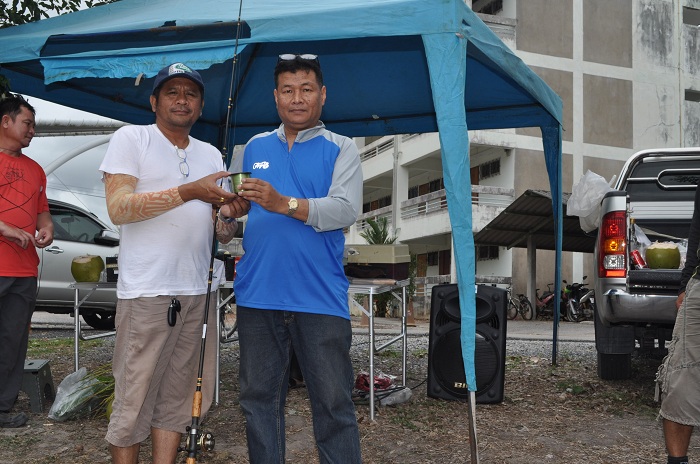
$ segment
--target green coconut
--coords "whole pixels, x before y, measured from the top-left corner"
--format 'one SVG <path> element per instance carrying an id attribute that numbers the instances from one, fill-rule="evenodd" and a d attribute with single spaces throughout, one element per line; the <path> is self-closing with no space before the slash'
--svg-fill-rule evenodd
<path id="1" fill-rule="evenodd" d="M 101 256 L 95 255 L 84 255 L 73 258 L 71 266 L 71 273 L 76 282 L 99 282 L 101 274 L 105 267 L 104 261 Z"/>
<path id="2" fill-rule="evenodd" d="M 680 264 L 680 252 L 678 247 L 676 244 L 669 242 L 662 242 L 664 243 L 655 242 L 646 249 L 645 259 L 650 269 L 678 269 Z"/>

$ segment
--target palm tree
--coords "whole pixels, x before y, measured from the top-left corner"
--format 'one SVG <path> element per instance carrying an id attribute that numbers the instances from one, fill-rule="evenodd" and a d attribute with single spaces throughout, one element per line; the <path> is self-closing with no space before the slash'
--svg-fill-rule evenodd
<path id="1" fill-rule="evenodd" d="M 386 217 L 379 217 L 376 221 L 370 218 L 366 220 L 369 227 L 359 234 L 366 240 L 368 244 L 373 245 L 393 244 L 398 238 L 396 234 L 391 235 L 389 231 L 388 220 Z M 374 300 L 376 307 L 376 316 L 381 317 L 386 317 L 388 304 L 392 297 L 390 292 L 378 294 Z"/>
<path id="2" fill-rule="evenodd" d="M 388 221 L 387 217 L 379 217 L 376 221 L 370 218 L 369 217 L 366 221 L 369 226 L 369 228 L 360 233 L 360 236 L 366 240 L 368 244 L 393 244 L 398 238 L 396 235 L 390 236 L 389 232 Z"/>

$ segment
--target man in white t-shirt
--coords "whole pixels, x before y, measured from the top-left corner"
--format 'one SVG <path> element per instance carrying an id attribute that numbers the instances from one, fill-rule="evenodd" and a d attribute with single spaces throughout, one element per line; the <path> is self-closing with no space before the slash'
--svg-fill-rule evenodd
<path id="1" fill-rule="evenodd" d="M 174 463 L 182 434 L 191 423 L 193 398 L 196 385 L 206 298 L 210 298 L 209 327 L 215 327 L 215 292 L 207 293 L 212 244 L 215 224 L 217 241 L 229 242 L 238 228 L 235 219 L 246 214 L 250 206 L 248 202 L 218 186 L 227 175 L 219 151 L 212 146 L 189 136 L 190 129 L 201 115 L 204 102 L 204 86 L 200 74 L 180 62 L 161 70 L 156 76 L 150 101 L 157 120 L 151 126 L 124 126 L 114 134 L 100 169 L 104 174 L 108 212 L 113 223 L 121 227 L 116 322 L 117 331 L 113 364 L 115 380 L 115 397 L 106 439 L 111 445 L 112 460 L 116 463 L 137 463 L 141 441 L 152 435 L 153 463 Z M 216 334 L 210 331 L 205 348 L 205 365 L 202 386 L 202 415 L 206 414 L 213 398 Z M 169 306 L 177 309 L 174 319 L 168 317 Z"/>

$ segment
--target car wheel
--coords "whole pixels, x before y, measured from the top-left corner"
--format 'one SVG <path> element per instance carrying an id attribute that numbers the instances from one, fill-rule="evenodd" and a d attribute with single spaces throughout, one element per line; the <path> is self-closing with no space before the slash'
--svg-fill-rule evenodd
<path id="1" fill-rule="evenodd" d="M 89 325 L 95 329 L 100 330 L 115 330 L 115 313 L 94 312 L 82 314 L 83 320 Z"/>
<path id="2" fill-rule="evenodd" d="M 597 369 L 598 377 L 603 380 L 623 380 L 628 379 L 632 376 L 631 361 L 631 354 L 608 354 L 597 352 Z"/>

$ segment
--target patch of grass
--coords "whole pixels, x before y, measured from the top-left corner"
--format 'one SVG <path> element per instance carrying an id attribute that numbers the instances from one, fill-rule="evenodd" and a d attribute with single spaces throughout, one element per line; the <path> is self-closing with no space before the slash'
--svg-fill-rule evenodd
<path id="1" fill-rule="evenodd" d="M 427 349 L 417 349 L 411 352 L 413 357 L 422 359 L 427 357 L 429 353 Z"/>
<path id="2" fill-rule="evenodd" d="M 578 395 L 587 392 L 586 388 L 581 385 L 565 380 L 559 381 L 556 385 L 558 389 L 574 395 Z"/>
<path id="3" fill-rule="evenodd" d="M 523 365 L 528 363 L 527 359 L 525 357 L 521 356 L 507 356 L 505 361 L 505 365 L 507 369 L 510 369 L 522 366 Z"/>
<path id="4" fill-rule="evenodd" d="M 644 416 L 654 418 L 658 412 L 658 405 L 653 400 L 653 395 L 649 396 L 638 391 L 629 390 L 625 390 L 621 388 L 615 388 L 615 389 L 602 392 L 601 397 L 606 400 L 609 407 L 609 412 L 619 415 L 627 414 L 630 411 L 643 414 Z"/>
<path id="5" fill-rule="evenodd" d="M 414 423 L 421 418 L 410 407 L 404 408 L 395 408 L 395 413 L 391 418 L 391 422 L 403 428 L 408 429 L 414 431 L 418 431 L 419 427 Z"/>
<path id="6" fill-rule="evenodd" d="M 72 356 L 74 349 L 74 342 L 73 338 L 34 339 L 30 337 L 28 346 L 27 359 L 51 359 L 57 356 Z M 79 342 L 81 349 L 86 348 L 98 348 L 104 346 L 105 340 L 97 339 Z"/>
<path id="7" fill-rule="evenodd" d="M 394 350 L 390 350 L 384 349 L 376 353 L 376 356 L 387 358 L 396 359 L 401 357 L 402 353 L 398 351 Z"/>
<path id="8" fill-rule="evenodd" d="M 70 354 L 73 349 L 73 338 L 33 339 L 30 338 L 28 347 L 27 358 L 39 358 L 52 356 L 58 354 Z"/>
<path id="9" fill-rule="evenodd" d="M 24 435 L 10 436 L 0 436 L 0 448 L 4 449 L 29 448 L 31 447 L 40 441 L 39 437 L 35 436 L 31 434 L 22 434 Z"/>

